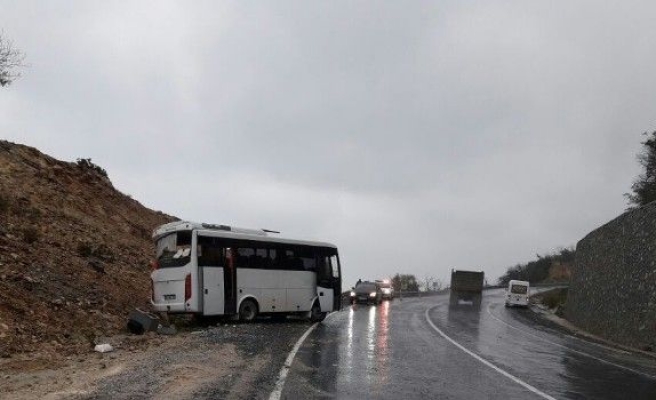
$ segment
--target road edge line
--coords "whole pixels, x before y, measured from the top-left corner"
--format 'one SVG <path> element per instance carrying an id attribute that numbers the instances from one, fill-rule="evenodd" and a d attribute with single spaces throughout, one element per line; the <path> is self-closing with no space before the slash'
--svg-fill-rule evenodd
<path id="1" fill-rule="evenodd" d="M 427 309 L 426 308 L 425 315 L 426 320 L 433 329 L 445 339 L 473 358 L 497 372 L 534 393 L 548 400 L 555 400 L 557 399 L 545 393 L 525 382 L 519 378 L 507 372 L 469 350 L 454 340 L 436 326 L 431 320 L 429 316 L 429 311 L 438 306 L 434 306 Z"/>
<path id="2" fill-rule="evenodd" d="M 280 372 L 274 388 L 269 397 L 269 400 L 280 400 L 286 379 L 296 354 L 309 334 L 315 329 L 319 322 L 315 322 L 314 324 L 309 327 L 296 343 L 288 355 Z"/>

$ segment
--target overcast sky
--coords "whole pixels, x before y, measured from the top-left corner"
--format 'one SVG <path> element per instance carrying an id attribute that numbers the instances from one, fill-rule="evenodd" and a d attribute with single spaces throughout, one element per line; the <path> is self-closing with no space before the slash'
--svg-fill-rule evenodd
<path id="1" fill-rule="evenodd" d="M 0 138 L 32 146 L 63 161 L 88 157 L 107 170 L 116 188 L 150 207 L 184 219 L 282 231 L 284 237 L 329 241 L 339 246 L 346 288 L 359 278 L 377 279 L 399 272 L 448 280 L 450 268 L 483 269 L 492 282 L 508 267 L 562 247 L 575 245 L 585 234 L 623 212 L 627 205 L 623 195 L 641 170 L 634 156 L 641 150 L 642 132 L 656 130 L 656 1 L 611 2 L 587 1 L 538 2 L 524 1 L 343 2 L 91 1 L 0 1 L 0 28 L 25 54 L 30 65 L 13 85 L 0 89 Z"/>

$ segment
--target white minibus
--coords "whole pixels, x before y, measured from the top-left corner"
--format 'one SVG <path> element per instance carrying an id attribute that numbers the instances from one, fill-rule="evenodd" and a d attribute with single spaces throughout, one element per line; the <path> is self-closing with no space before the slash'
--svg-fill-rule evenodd
<path id="1" fill-rule="evenodd" d="M 157 249 L 152 272 L 152 304 L 155 311 L 173 313 L 191 313 L 203 316 L 227 315 L 246 321 L 253 320 L 259 314 L 295 314 L 305 316 L 314 321 L 323 320 L 328 312 L 339 310 L 341 306 L 341 273 L 337 246 L 327 243 L 285 239 L 269 236 L 270 231 L 238 228 L 228 226 L 179 221 L 159 226 L 152 235 Z"/>
<path id="2" fill-rule="evenodd" d="M 513 306 L 519 306 L 528 307 L 529 303 L 529 281 L 510 280 L 508 284 L 508 288 L 506 289 L 505 304 L 506 307 Z"/>

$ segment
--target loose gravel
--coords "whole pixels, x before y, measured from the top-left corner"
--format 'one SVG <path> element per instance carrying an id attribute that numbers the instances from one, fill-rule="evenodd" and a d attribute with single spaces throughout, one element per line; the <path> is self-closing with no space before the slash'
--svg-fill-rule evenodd
<path id="1" fill-rule="evenodd" d="M 239 323 L 225 322 L 203 328 L 193 328 L 172 337 L 150 336 L 151 346 L 146 339 L 143 346 L 126 345 L 124 341 L 113 339 L 116 352 L 101 354 L 91 352 L 74 360 L 65 360 L 37 370 L 20 369 L 0 371 L 0 376 L 6 384 L 0 388 L 0 397 L 4 399 L 27 399 L 31 398 L 88 400 L 129 399 L 267 399 L 273 389 L 284 360 L 296 341 L 310 325 L 306 321 L 290 319 L 280 322 L 263 318 L 253 323 Z"/>

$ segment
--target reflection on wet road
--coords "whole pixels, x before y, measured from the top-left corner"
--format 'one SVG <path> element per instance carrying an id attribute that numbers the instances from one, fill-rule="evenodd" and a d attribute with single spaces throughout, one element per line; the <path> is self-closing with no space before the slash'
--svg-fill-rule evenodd
<path id="1" fill-rule="evenodd" d="M 376 306 L 351 306 L 331 316 L 316 328 L 298 352 L 281 398 L 392 399 L 422 399 L 429 398 L 464 399 L 656 399 L 656 359 L 594 344 L 570 336 L 556 327 L 537 323 L 537 317 L 529 310 L 503 308 L 502 290 L 486 292 L 481 310 L 466 308 L 449 310 L 447 296 L 396 300 Z"/>
<path id="2" fill-rule="evenodd" d="M 388 345 L 389 325 L 389 303 L 385 302 L 378 307 L 372 306 L 351 307 L 345 312 L 347 320 L 346 347 L 343 352 L 345 357 L 344 370 L 338 377 L 337 386 L 341 387 L 349 385 L 365 385 L 369 387 L 379 387 L 387 383 L 387 379 L 389 372 L 389 349 Z M 362 372 L 355 374 L 346 373 L 350 371 L 357 371 Z"/>

